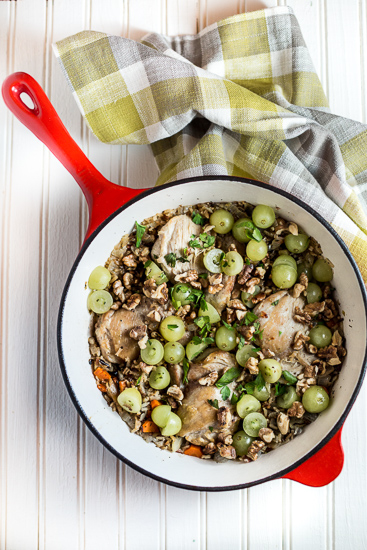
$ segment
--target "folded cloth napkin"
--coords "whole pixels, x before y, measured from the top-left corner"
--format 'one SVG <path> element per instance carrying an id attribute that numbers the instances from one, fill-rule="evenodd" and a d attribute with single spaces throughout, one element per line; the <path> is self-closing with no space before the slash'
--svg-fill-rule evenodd
<path id="1" fill-rule="evenodd" d="M 325 95 L 312 63 L 297 21 L 291 8 L 283 6 L 234 16 L 209 26 L 196 35 L 169 37 L 150 33 L 140 43 L 124 38 L 91 31 L 82 32 L 58 42 L 53 48 L 88 126 L 97 138 L 106 143 L 117 144 L 150 144 L 160 171 L 157 185 L 182 178 L 210 175 L 233 175 L 253 178 L 285 190 L 306 202 L 332 224 L 352 252 L 366 281 L 367 275 L 367 126 L 330 113 Z"/>

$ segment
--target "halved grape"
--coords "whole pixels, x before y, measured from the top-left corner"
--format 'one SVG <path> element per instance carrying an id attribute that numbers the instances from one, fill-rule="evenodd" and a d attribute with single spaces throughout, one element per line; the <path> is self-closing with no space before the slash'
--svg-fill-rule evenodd
<path id="1" fill-rule="evenodd" d="M 299 401 L 300 397 L 296 392 L 296 390 L 293 386 L 289 386 L 285 388 L 285 393 L 277 397 L 277 406 L 281 408 L 288 409 L 292 406 L 295 401 Z"/>
<path id="2" fill-rule="evenodd" d="M 267 245 L 264 240 L 259 241 L 251 240 L 249 241 L 247 245 L 246 250 L 246 254 L 250 260 L 256 262 L 260 261 L 265 258 L 268 252 L 268 248 Z"/>
<path id="3" fill-rule="evenodd" d="M 164 354 L 164 350 L 163 346 L 159 340 L 154 339 L 150 339 L 147 343 L 145 348 L 141 350 L 141 357 L 144 362 L 149 365 L 155 365 L 159 363 L 163 358 Z"/>
<path id="4" fill-rule="evenodd" d="M 333 270 L 329 263 L 323 258 L 319 258 L 313 265 L 312 269 L 312 273 L 315 280 L 319 282 L 328 282 L 332 280 L 333 276 Z"/>
<path id="5" fill-rule="evenodd" d="M 221 266 L 223 273 L 228 276 L 233 276 L 239 274 L 243 268 L 244 265 L 244 261 L 242 257 L 237 251 L 231 251 L 227 253 L 222 261 Z"/>
<path id="6" fill-rule="evenodd" d="M 246 455 L 251 444 L 254 440 L 255 439 L 249 436 L 243 431 L 239 431 L 233 435 L 233 442 L 232 444 L 236 451 L 236 455 L 238 456 L 242 456 Z"/>
<path id="7" fill-rule="evenodd" d="M 269 228 L 275 221 L 275 214 L 274 209 L 266 205 L 257 205 L 254 209 L 252 215 L 252 219 L 255 225 L 260 228 L 263 229 Z"/>
<path id="8" fill-rule="evenodd" d="M 216 248 L 213 248 L 204 255 L 203 260 L 204 265 L 206 269 L 212 273 L 219 273 L 222 271 L 221 266 L 221 260 L 224 256 L 224 252 L 220 249 Z"/>
<path id="9" fill-rule="evenodd" d="M 97 266 L 91 273 L 88 280 L 88 285 L 90 289 L 97 290 L 105 289 L 109 283 L 111 278 L 111 274 L 108 269 L 102 266 Z"/>
<path id="10" fill-rule="evenodd" d="M 138 389 L 134 387 L 124 389 L 118 396 L 117 400 L 119 404 L 122 408 L 130 413 L 136 414 L 140 411 L 142 403 L 142 397 Z"/>
<path id="11" fill-rule="evenodd" d="M 257 389 L 256 385 L 253 391 L 253 396 L 261 402 L 267 401 L 269 399 L 270 395 L 270 388 L 269 390 L 270 385 L 269 384 L 265 384 L 261 389 Z"/>
<path id="12" fill-rule="evenodd" d="M 302 273 L 304 273 L 307 277 L 309 281 L 312 277 L 312 267 L 308 265 L 307 265 L 303 262 L 297 265 L 297 273 L 299 278 Z"/>
<path id="13" fill-rule="evenodd" d="M 221 318 L 217 310 L 213 305 L 208 302 L 206 302 L 207 308 L 208 309 L 204 310 L 200 307 L 199 309 L 198 316 L 208 316 L 211 324 L 214 324 L 220 321 Z"/>
<path id="14" fill-rule="evenodd" d="M 248 359 L 251 357 L 257 357 L 257 353 L 254 347 L 250 344 L 247 344 L 237 351 L 236 355 L 236 359 L 239 365 L 243 367 L 245 367 Z"/>
<path id="15" fill-rule="evenodd" d="M 176 414 L 172 412 L 171 412 L 168 417 L 167 423 L 163 429 L 161 429 L 161 434 L 165 437 L 175 435 L 181 430 L 182 424 L 180 417 Z"/>
<path id="16" fill-rule="evenodd" d="M 218 209 L 212 213 L 209 219 L 209 223 L 214 226 L 214 230 L 216 233 L 223 234 L 229 233 L 233 227 L 234 221 L 233 215 L 225 209 Z"/>
<path id="17" fill-rule="evenodd" d="M 295 259 L 291 256 L 287 254 L 282 254 L 277 257 L 273 263 L 273 267 L 277 266 L 278 265 L 284 265 L 284 264 L 288 265 L 294 269 L 297 270 L 297 264 Z"/>
<path id="18" fill-rule="evenodd" d="M 282 374 L 282 368 L 279 362 L 273 359 L 263 359 L 259 364 L 259 369 L 262 374 L 265 381 L 269 383 L 274 383 L 278 381 Z"/>
<path id="19" fill-rule="evenodd" d="M 193 288 L 189 284 L 183 283 L 178 283 L 173 287 L 172 294 L 172 298 L 177 306 L 178 307 L 191 303 L 189 299 L 188 301 L 188 295 L 189 297 L 192 292 Z"/>
<path id="20" fill-rule="evenodd" d="M 164 339 L 170 342 L 174 342 L 181 339 L 185 333 L 185 325 L 183 321 L 180 317 L 173 316 L 169 316 L 164 319 L 160 322 L 159 330 Z"/>
<path id="21" fill-rule="evenodd" d="M 291 253 L 298 254 L 304 252 L 308 248 L 310 240 L 308 236 L 304 234 L 292 235 L 294 234 L 288 234 L 285 238 L 284 243 L 286 247 Z"/>
<path id="22" fill-rule="evenodd" d="M 311 329 L 309 333 L 310 343 L 314 345 L 314 346 L 318 348 L 322 348 L 330 345 L 332 339 L 332 335 L 331 330 L 326 326 L 322 325 L 318 325 Z"/>
<path id="23" fill-rule="evenodd" d="M 191 361 L 194 359 L 208 347 L 208 344 L 203 342 L 196 344 L 191 340 L 186 346 L 186 356 L 189 361 Z"/>
<path id="24" fill-rule="evenodd" d="M 296 283 L 297 279 L 297 271 L 288 265 L 284 264 L 280 264 L 273 267 L 271 273 L 273 282 L 278 288 L 282 289 L 286 289 L 292 287 Z"/>
<path id="25" fill-rule="evenodd" d="M 167 387 L 170 383 L 170 376 L 168 371 L 164 366 L 159 366 L 153 370 L 150 374 L 149 379 L 149 383 L 152 388 L 156 389 L 161 390 Z"/>
<path id="26" fill-rule="evenodd" d="M 321 299 L 323 294 L 321 289 L 320 286 L 314 283 L 310 282 L 308 285 L 307 290 L 307 301 L 308 303 L 312 303 L 319 302 Z"/>
<path id="27" fill-rule="evenodd" d="M 111 295 L 108 291 L 104 290 L 97 290 L 90 293 L 88 297 L 87 303 L 88 309 L 98 314 L 102 314 L 108 312 L 113 303 L 113 299 Z"/>
<path id="28" fill-rule="evenodd" d="M 232 230 L 233 237 L 240 243 L 246 243 L 250 241 L 250 237 L 248 237 L 247 232 L 248 231 L 252 232 L 255 227 L 252 221 L 248 218 L 239 218 L 234 224 Z"/>
<path id="29" fill-rule="evenodd" d="M 256 296 L 260 292 L 260 288 L 257 284 L 256 286 L 255 284 L 253 293 L 251 294 L 247 292 L 243 291 L 241 293 L 241 299 L 245 306 L 249 308 L 253 308 L 255 304 L 252 302 L 252 298 Z"/>
<path id="30" fill-rule="evenodd" d="M 165 427 L 168 421 L 169 416 L 171 412 L 171 407 L 168 405 L 159 405 L 152 410 L 151 417 L 153 421 L 158 427 L 163 428 Z"/>
<path id="31" fill-rule="evenodd" d="M 260 401 L 253 396 L 249 394 L 244 394 L 241 398 L 237 403 L 236 407 L 238 415 L 242 418 L 244 418 L 250 413 L 256 412 L 261 409 L 261 405 Z"/>
<path id="32" fill-rule="evenodd" d="M 168 363 L 172 364 L 176 364 L 182 361 L 185 356 L 185 350 L 183 346 L 178 342 L 167 342 L 164 347 L 164 360 Z"/>
<path id="33" fill-rule="evenodd" d="M 328 407 L 330 399 L 328 394 L 324 388 L 320 386 L 315 385 L 307 389 L 303 394 L 302 403 L 306 411 L 310 413 L 319 413 L 323 411 Z"/>
<path id="34" fill-rule="evenodd" d="M 222 350 L 229 351 L 233 350 L 237 344 L 236 340 L 237 336 L 237 331 L 234 329 L 230 329 L 222 325 L 216 332 L 215 337 L 215 342 L 218 348 Z"/>
<path id="35" fill-rule="evenodd" d="M 260 429 L 267 427 L 267 421 L 265 417 L 260 413 L 256 412 L 252 412 L 245 417 L 243 421 L 243 428 L 245 432 L 252 437 L 257 437 L 259 433 Z"/>
<path id="36" fill-rule="evenodd" d="M 148 279 L 153 278 L 157 285 L 159 285 L 163 283 L 168 281 L 168 279 L 164 272 L 162 271 L 156 263 L 150 260 L 146 263 L 148 264 L 146 268 L 146 276 Z"/>

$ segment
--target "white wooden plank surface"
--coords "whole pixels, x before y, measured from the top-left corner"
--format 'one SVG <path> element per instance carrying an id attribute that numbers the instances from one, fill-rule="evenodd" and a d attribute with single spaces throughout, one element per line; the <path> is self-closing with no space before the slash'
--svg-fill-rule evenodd
<path id="1" fill-rule="evenodd" d="M 312 489 L 282 479 L 245 491 L 217 494 L 194 493 L 162 485 L 139 474 L 117 461 L 90 433 L 78 417 L 64 387 L 58 365 L 55 336 L 57 310 L 64 283 L 83 237 L 87 219 L 85 204 L 73 179 L 27 130 L 14 119 L 0 103 L 1 268 L 0 355 L 0 550 L 66 549 L 93 550 L 106 547 L 105 536 L 110 550 L 170 549 L 298 550 L 367 549 L 366 515 L 367 394 L 365 386 L 346 422 L 343 438 L 347 460 L 341 476 L 328 488 Z M 274 0 L 55 0 L 0 0 L 0 80 L 15 69 L 30 72 L 43 85 L 68 129 L 102 173 L 116 183 L 137 187 L 153 186 L 158 172 L 148 146 L 110 147 L 97 141 L 86 128 L 50 48 L 50 43 L 86 28 L 140 39 L 147 31 L 174 34 L 192 33 L 215 21 L 234 14 L 277 4 Z M 366 0 L 279 0 L 278 5 L 291 4 L 299 21 L 312 58 L 335 112 L 365 122 L 367 22 Z"/>

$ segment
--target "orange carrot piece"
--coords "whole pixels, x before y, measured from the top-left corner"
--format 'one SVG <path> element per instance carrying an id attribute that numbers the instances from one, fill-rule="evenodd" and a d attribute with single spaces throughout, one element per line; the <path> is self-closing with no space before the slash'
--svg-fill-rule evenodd
<path id="1" fill-rule="evenodd" d="M 142 425 L 142 431 L 146 433 L 150 433 L 159 432 L 159 429 L 156 425 L 152 420 L 146 420 Z"/>
<path id="2" fill-rule="evenodd" d="M 107 390 L 106 386 L 104 385 L 106 384 L 97 384 L 97 387 L 101 392 L 105 393 Z"/>
<path id="3" fill-rule="evenodd" d="M 101 367 L 98 367 L 94 372 L 94 376 L 98 378 L 98 379 L 102 381 L 106 381 L 111 379 L 111 375 Z"/>
<path id="4" fill-rule="evenodd" d="M 154 409 L 156 407 L 161 405 L 162 403 L 158 400 L 152 400 L 151 403 L 151 408 Z"/>
<path id="5" fill-rule="evenodd" d="M 196 457 L 201 458 L 203 454 L 201 447 L 196 445 L 190 445 L 190 447 L 184 451 L 184 454 L 191 456 L 195 456 Z"/>
<path id="6" fill-rule="evenodd" d="M 124 389 L 125 389 L 127 384 L 126 381 L 119 381 L 119 389 L 121 393 Z"/>

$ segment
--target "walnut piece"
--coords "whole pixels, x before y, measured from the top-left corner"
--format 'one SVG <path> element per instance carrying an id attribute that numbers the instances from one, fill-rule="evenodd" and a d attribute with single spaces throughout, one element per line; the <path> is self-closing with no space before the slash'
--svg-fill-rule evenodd
<path id="1" fill-rule="evenodd" d="M 217 417 L 219 425 L 222 428 L 227 428 L 230 426 L 232 419 L 232 415 L 229 408 L 224 406 L 220 407 L 217 413 Z"/>
<path id="2" fill-rule="evenodd" d="M 211 294 L 215 294 L 222 290 L 224 286 L 222 283 L 223 278 L 223 274 L 221 273 L 217 273 L 219 274 L 214 274 L 209 276 L 208 279 L 209 285 L 208 292 Z"/>
<path id="3" fill-rule="evenodd" d="M 275 435 L 272 429 L 268 428 L 261 428 L 259 432 L 259 437 L 266 443 L 272 443 L 270 442 L 274 439 Z"/>
<path id="4" fill-rule="evenodd" d="M 140 340 L 146 335 L 147 331 L 147 326 L 145 325 L 136 325 L 138 326 L 132 328 L 129 333 L 129 335 L 132 339 L 136 340 Z"/>
<path id="5" fill-rule="evenodd" d="M 235 459 L 236 457 L 236 452 L 234 447 L 230 445 L 225 445 L 224 443 L 218 442 L 217 447 L 221 456 L 228 459 Z"/>
<path id="6" fill-rule="evenodd" d="M 151 310 L 147 315 L 148 319 L 156 323 L 159 323 L 161 320 L 161 315 L 158 311 L 154 310 Z"/>
<path id="7" fill-rule="evenodd" d="M 185 272 L 177 275 L 174 278 L 176 282 L 187 283 L 198 280 L 198 274 L 196 270 L 189 270 Z"/>
<path id="8" fill-rule="evenodd" d="M 293 346 L 294 349 L 297 350 L 301 350 L 304 346 L 305 343 L 309 341 L 309 337 L 305 335 L 302 331 L 297 331 L 294 337 Z"/>
<path id="9" fill-rule="evenodd" d="M 285 414 L 281 412 L 280 412 L 277 417 L 277 425 L 280 432 L 283 435 L 287 434 L 289 430 L 289 417 Z"/>
<path id="10" fill-rule="evenodd" d="M 258 364 L 259 363 L 258 359 L 257 359 L 253 357 L 249 357 L 247 361 L 246 362 L 245 368 L 247 368 L 252 375 L 256 375 L 259 373 L 259 369 Z"/>
<path id="11" fill-rule="evenodd" d="M 151 298 L 155 299 L 162 305 L 168 301 L 169 294 L 168 292 L 167 283 L 163 283 L 158 286 L 151 294 Z"/>
<path id="12" fill-rule="evenodd" d="M 297 401 L 296 400 L 288 410 L 287 412 L 289 417 L 293 417 L 300 418 L 304 415 L 305 411 L 305 410 L 301 402 Z"/>
<path id="13" fill-rule="evenodd" d="M 241 285 L 245 284 L 251 277 L 252 272 L 254 268 L 255 267 L 251 264 L 249 265 L 245 265 L 241 272 L 238 274 L 237 279 L 237 283 Z"/>
<path id="14" fill-rule="evenodd" d="M 249 448 L 246 456 L 252 460 L 253 461 L 257 460 L 258 459 L 258 455 L 261 450 L 265 445 L 264 441 L 256 440 L 254 441 L 253 441 Z"/>
<path id="15" fill-rule="evenodd" d="M 255 286 L 260 284 L 260 278 L 256 277 L 252 277 L 246 284 L 246 290 L 249 294 L 253 294 L 255 290 Z"/>
<path id="16" fill-rule="evenodd" d="M 135 293 L 136 294 L 132 294 L 126 301 L 126 302 L 123 307 L 126 309 L 130 310 L 134 310 L 140 303 L 141 301 L 141 297 L 140 295 Z"/>
<path id="17" fill-rule="evenodd" d="M 241 326 L 237 328 L 237 331 L 244 337 L 246 342 L 249 342 L 254 334 L 256 329 L 255 328 L 254 326 Z"/>
<path id="18" fill-rule="evenodd" d="M 131 289 L 131 287 L 133 279 L 133 274 L 129 272 L 128 272 L 123 275 L 123 281 L 125 288 L 130 289 Z"/>
<path id="19" fill-rule="evenodd" d="M 144 281 L 143 286 L 143 292 L 149 299 L 151 296 L 153 291 L 154 292 L 157 288 L 157 286 L 155 280 L 152 278 L 151 278 Z"/>
<path id="20" fill-rule="evenodd" d="M 228 307 L 236 310 L 240 310 L 247 311 L 247 309 L 246 307 L 241 300 L 237 299 L 233 299 L 228 302 Z"/>
<path id="21" fill-rule="evenodd" d="M 304 312 L 309 315 L 312 319 L 313 318 L 320 313 L 324 311 L 325 307 L 325 301 L 323 302 L 316 302 L 308 304 L 304 307 Z"/>
<path id="22" fill-rule="evenodd" d="M 199 379 L 199 384 L 203 386 L 212 386 L 217 381 L 218 377 L 218 372 L 216 371 L 212 371 L 207 375 Z"/>
<path id="23" fill-rule="evenodd" d="M 251 297 L 251 300 L 254 305 L 262 301 L 266 298 L 266 294 L 265 292 L 261 292 L 255 296 Z M 261 312 L 261 313 L 266 315 L 265 312 Z"/>
<path id="24" fill-rule="evenodd" d="M 132 253 L 131 253 L 123 258 L 122 259 L 122 263 L 127 267 L 136 268 L 137 266 L 137 262 Z"/>
<path id="25" fill-rule="evenodd" d="M 215 443 L 211 442 L 210 441 L 203 449 L 203 454 L 213 454 L 216 452 L 217 448 Z"/>
<path id="26" fill-rule="evenodd" d="M 181 390 L 177 385 L 173 385 L 167 390 L 167 394 L 172 397 L 178 401 L 182 401 L 184 396 L 182 391 Z"/>
<path id="27" fill-rule="evenodd" d="M 113 284 L 113 291 L 117 297 L 118 297 L 122 304 L 125 300 L 124 287 L 123 287 L 121 282 L 120 280 L 116 280 Z"/>

